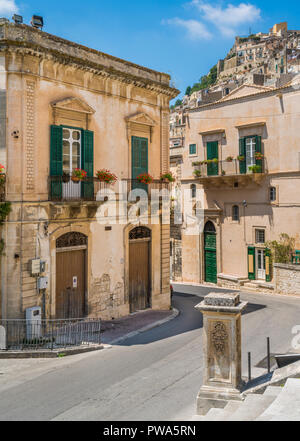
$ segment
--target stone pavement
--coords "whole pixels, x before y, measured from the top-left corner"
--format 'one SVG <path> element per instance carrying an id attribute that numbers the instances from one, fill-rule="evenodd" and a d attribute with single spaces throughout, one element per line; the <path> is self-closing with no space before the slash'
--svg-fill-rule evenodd
<path id="1" fill-rule="evenodd" d="M 111 321 L 102 321 L 101 323 L 102 335 L 101 340 L 103 344 L 115 344 L 123 340 L 162 324 L 174 318 L 178 315 L 178 311 L 174 310 L 162 311 L 146 310 L 129 315 L 129 316 Z"/>

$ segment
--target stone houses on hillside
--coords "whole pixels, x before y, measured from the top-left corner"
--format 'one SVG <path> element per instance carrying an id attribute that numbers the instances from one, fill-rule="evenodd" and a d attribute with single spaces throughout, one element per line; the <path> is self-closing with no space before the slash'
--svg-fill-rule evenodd
<path id="1" fill-rule="evenodd" d="M 218 101 L 190 109 L 185 109 L 186 121 L 184 136 L 185 142 L 182 148 L 182 157 L 173 162 L 173 167 L 180 168 L 180 183 L 182 190 L 186 189 L 192 201 L 196 202 L 197 190 L 204 210 L 204 230 L 194 235 L 185 234 L 185 221 L 180 236 L 176 230 L 176 235 L 171 239 L 172 245 L 173 278 L 180 281 L 197 283 L 208 282 L 221 286 L 238 288 L 242 285 L 269 290 L 276 288 L 276 271 L 271 264 L 269 251 L 265 245 L 267 241 L 278 240 L 281 233 L 287 233 L 296 239 L 296 248 L 300 250 L 300 197 L 299 193 L 300 179 L 299 120 L 300 106 L 300 86 L 291 83 L 279 88 L 250 85 L 243 85 Z"/>
<path id="2" fill-rule="evenodd" d="M 67 318 L 89 316 L 107 319 L 116 318 L 144 308 L 165 309 L 170 308 L 169 258 L 170 226 L 160 224 L 152 225 L 145 219 L 136 226 L 128 222 L 126 214 L 118 212 L 117 222 L 112 223 L 106 212 L 97 217 L 104 202 L 97 197 L 99 190 L 103 187 L 115 190 L 120 201 L 119 182 L 126 184 L 128 190 L 135 188 L 137 175 L 148 172 L 156 179 L 153 184 L 160 189 L 159 174 L 169 171 L 169 101 L 178 95 L 178 91 L 170 86 L 170 77 L 166 74 L 154 71 L 43 32 L 30 26 L 2 21 L 0 25 L 1 134 L 0 159 L 6 170 L 5 200 L 11 202 L 12 210 L 1 231 L 6 248 L 1 260 L 0 318 L 24 318 L 25 309 L 37 306 L 42 308 L 43 318 Z M 109 186 L 95 178 L 97 171 L 107 169 L 118 176 L 117 184 Z M 88 175 L 84 181 L 74 182 L 71 177 L 75 169 L 83 169 Z"/>

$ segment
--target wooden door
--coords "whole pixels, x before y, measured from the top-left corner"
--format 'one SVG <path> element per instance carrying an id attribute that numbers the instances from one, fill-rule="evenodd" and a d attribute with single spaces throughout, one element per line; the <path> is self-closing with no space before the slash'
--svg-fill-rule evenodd
<path id="1" fill-rule="evenodd" d="M 205 281 L 211 283 L 217 283 L 217 268 L 216 245 L 216 233 L 207 232 L 206 231 L 204 241 L 205 239 Z"/>
<path id="2" fill-rule="evenodd" d="M 85 313 L 85 250 L 75 250 L 77 251 L 58 252 L 56 256 L 56 319 L 79 318 L 84 317 Z"/>
<path id="3" fill-rule="evenodd" d="M 218 150 L 218 142 L 208 142 L 207 145 L 207 160 L 211 160 L 220 158 L 219 157 Z M 207 172 L 208 176 L 212 176 L 220 174 L 219 173 L 219 169 L 218 162 L 214 162 L 207 165 Z"/>
<path id="4" fill-rule="evenodd" d="M 130 242 L 129 263 L 129 292 L 130 312 L 132 313 L 137 311 L 144 310 L 150 307 L 150 287 L 149 278 L 150 274 L 149 267 L 149 249 L 150 241 L 142 241 Z"/>

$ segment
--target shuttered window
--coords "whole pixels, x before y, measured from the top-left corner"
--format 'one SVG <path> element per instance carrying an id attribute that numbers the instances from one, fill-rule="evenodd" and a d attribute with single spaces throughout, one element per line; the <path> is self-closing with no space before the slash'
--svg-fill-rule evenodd
<path id="1" fill-rule="evenodd" d="M 189 147 L 189 154 L 192 155 L 196 155 L 197 151 L 196 146 L 196 144 L 191 144 Z"/>

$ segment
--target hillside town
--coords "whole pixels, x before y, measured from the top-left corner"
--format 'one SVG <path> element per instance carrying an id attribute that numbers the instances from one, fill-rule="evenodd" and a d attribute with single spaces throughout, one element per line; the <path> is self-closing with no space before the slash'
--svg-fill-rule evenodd
<path id="1" fill-rule="evenodd" d="M 15 15 L 0 19 L 0 421 L 97 421 L 97 436 L 139 439 L 163 435 L 200 437 L 203 421 L 300 421 L 300 149 L 299 142 L 300 86 L 300 30 L 291 30 L 287 21 L 275 24 L 269 31 L 234 37 L 234 43 L 224 59 L 217 59 L 207 74 L 180 91 L 168 70 L 153 69 L 143 46 L 142 55 L 149 63 L 140 63 L 136 33 L 134 50 L 126 43 L 132 62 L 99 49 L 71 28 L 59 35 L 48 32 L 43 15 L 33 15 L 29 24 L 13 1 L 8 5 Z M 261 11 L 254 6 L 242 4 L 224 9 L 194 1 L 194 6 L 209 11 Z M 111 422 L 125 421 L 128 426 L 115 425 Z M 174 19 L 181 26 L 185 21 Z"/>

